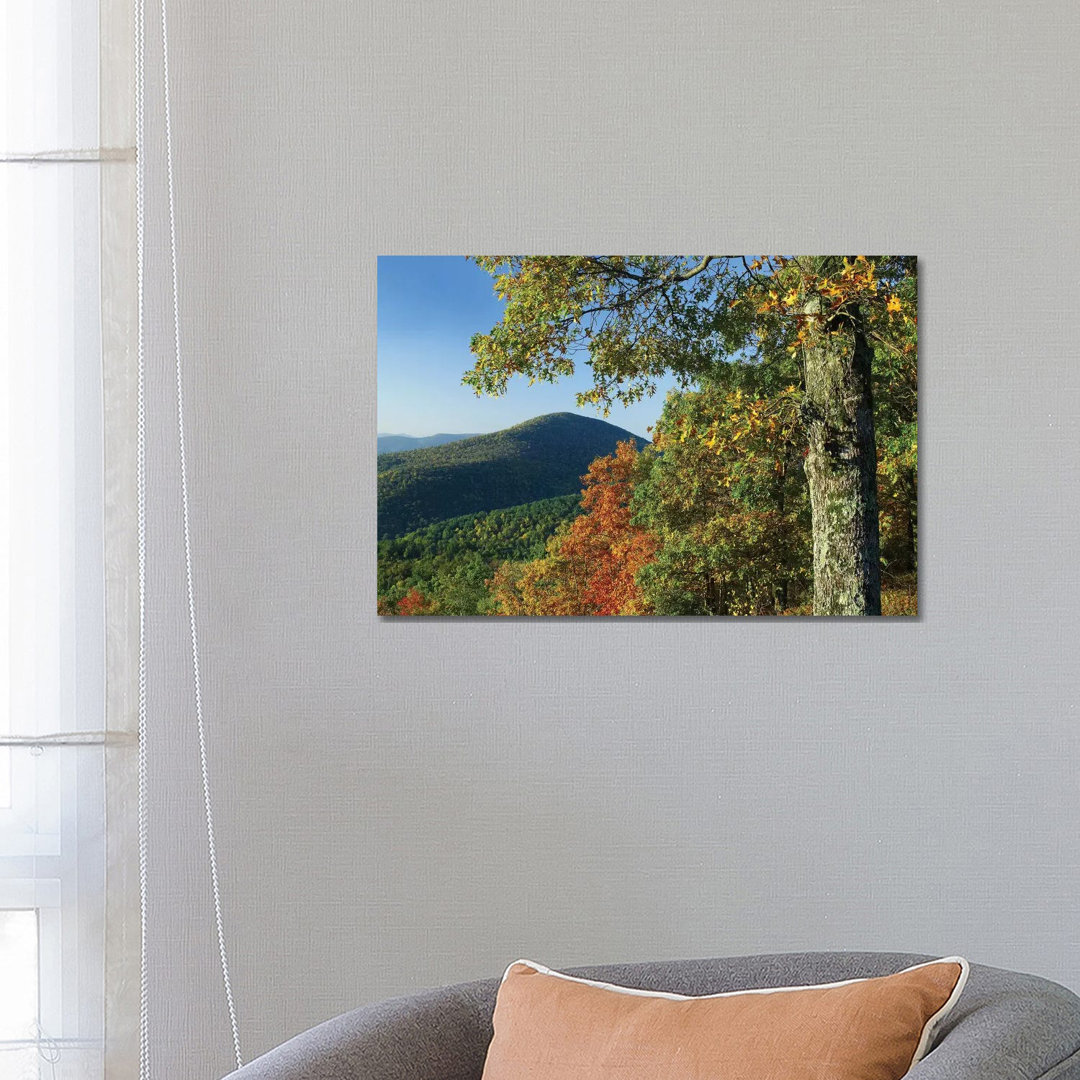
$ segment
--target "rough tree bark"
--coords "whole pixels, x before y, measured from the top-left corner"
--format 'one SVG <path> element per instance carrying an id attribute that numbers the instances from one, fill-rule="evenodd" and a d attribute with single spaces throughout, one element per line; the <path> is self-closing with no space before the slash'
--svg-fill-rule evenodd
<path id="1" fill-rule="evenodd" d="M 814 602 L 814 615 L 881 615 L 879 540 L 875 442 L 871 376 L 872 349 L 866 339 L 857 309 L 833 316 L 833 326 L 822 326 L 820 298 L 811 298 L 805 310 L 809 323 L 817 327 L 804 351 L 805 373 L 804 418 L 809 439 L 805 467 L 812 509 Z"/>

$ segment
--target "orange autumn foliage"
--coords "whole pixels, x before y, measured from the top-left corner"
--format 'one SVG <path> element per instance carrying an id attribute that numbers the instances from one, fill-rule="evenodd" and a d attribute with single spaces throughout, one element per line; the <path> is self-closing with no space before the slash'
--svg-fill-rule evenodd
<path id="1" fill-rule="evenodd" d="M 648 611 L 634 577 L 639 569 L 654 558 L 658 541 L 654 535 L 631 522 L 630 498 L 638 452 L 631 440 L 619 443 L 615 454 L 594 460 L 583 478 L 582 512 L 568 527 L 560 531 L 550 540 L 545 557 L 523 565 L 503 564 L 490 584 L 501 615 L 611 615 L 644 614 Z"/>
<path id="2" fill-rule="evenodd" d="M 396 614 L 404 616 L 410 616 L 428 614 L 432 614 L 430 602 L 414 587 L 397 603 Z"/>
<path id="3" fill-rule="evenodd" d="M 584 513 L 574 520 L 561 546 L 561 552 L 565 557 L 584 560 L 591 568 L 580 597 L 583 607 L 595 615 L 639 614 L 641 598 L 635 579 L 636 572 L 652 559 L 658 543 L 652 534 L 631 523 L 632 478 L 638 455 L 635 445 L 629 441 L 618 443 L 615 455 L 595 460 L 585 475 L 582 502 Z"/>

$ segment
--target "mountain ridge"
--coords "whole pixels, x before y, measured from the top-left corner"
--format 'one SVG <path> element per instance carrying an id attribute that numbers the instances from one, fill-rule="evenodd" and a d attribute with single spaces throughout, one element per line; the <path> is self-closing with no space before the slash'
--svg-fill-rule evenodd
<path id="1" fill-rule="evenodd" d="M 383 433 L 377 433 L 377 453 L 400 452 L 440 445 L 473 437 L 481 433 L 448 433 L 444 432 L 426 436 L 414 436 L 401 434 Z"/>

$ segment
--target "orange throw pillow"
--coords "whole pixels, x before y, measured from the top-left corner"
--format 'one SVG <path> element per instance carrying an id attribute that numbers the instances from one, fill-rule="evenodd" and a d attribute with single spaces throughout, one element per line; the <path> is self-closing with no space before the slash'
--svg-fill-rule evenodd
<path id="1" fill-rule="evenodd" d="M 919 965 L 889 976 L 815 986 L 745 991 L 698 997 L 640 991 L 567 976 L 524 960 L 510 965 L 499 989 L 494 1014 L 494 1033 L 482 1080 L 898 1080 L 928 1052 L 935 1028 L 953 1007 L 968 977 L 968 964 L 954 957 Z"/>

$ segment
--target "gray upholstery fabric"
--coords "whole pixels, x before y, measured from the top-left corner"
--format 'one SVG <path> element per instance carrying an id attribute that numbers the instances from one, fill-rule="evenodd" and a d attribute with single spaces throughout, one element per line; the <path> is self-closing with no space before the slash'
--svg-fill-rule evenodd
<path id="1" fill-rule="evenodd" d="M 492 1036 L 491 1020 L 498 978 L 434 990 L 358 1009 L 305 1032 L 236 1072 L 227 1080 L 480 1080 L 487 1047 Z M 973 964 L 968 984 L 930 1054 L 909 1072 L 910 1080 L 1080 1080 L 1080 999 L 1060 985 L 1031 976 Z M 889 974 L 932 957 L 890 953 L 806 953 L 616 965 L 573 969 L 571 973 L 627 986 L 695 995 L 781 985 L 802 985 Z"/>

